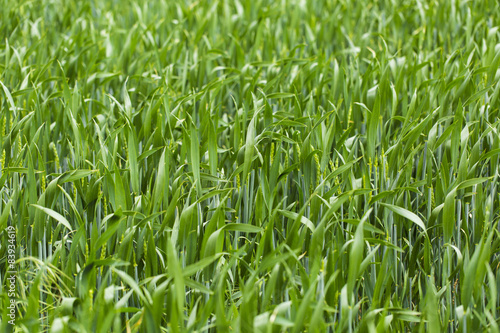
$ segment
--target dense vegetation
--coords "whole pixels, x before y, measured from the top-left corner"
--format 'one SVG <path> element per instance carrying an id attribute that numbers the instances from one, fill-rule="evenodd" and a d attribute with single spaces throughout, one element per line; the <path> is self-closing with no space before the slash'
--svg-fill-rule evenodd
<path id="1" fill-rule="evenodd" d="M 442 332 L 499 331 L 500 250 L 498 177 L 500 149 L 499 122 L 500 9 L 498 1 L 392 0 L 369 1 L 241 0 L 232 1 L 42 0 L 2 0 L 0 12 L 0 213 L 1 331 L 49 332 L 283 332 L 385 332 L 389 331 Z M 16 230 L 16 326 L 8 324 L 8 225 Z"/>

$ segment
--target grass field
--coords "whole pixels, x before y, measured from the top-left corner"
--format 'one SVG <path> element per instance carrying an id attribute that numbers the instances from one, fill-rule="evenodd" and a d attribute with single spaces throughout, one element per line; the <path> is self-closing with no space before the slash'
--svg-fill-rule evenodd
<path id="1" fill-rule="evenodd" d="M 427 0 L 332 1 L 324 0 L 147 1 L 129 0 L 0 0 L 0 226 L 1 332 L 482 332 L 499 332 L 500 250 L 499 214 L 500 106 L 500 6 L 497 1 Z"/>

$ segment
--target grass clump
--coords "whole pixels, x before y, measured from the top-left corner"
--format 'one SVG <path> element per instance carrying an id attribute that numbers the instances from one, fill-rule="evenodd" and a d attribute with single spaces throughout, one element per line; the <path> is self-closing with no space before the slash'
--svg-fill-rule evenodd
<path id="1" fill-rule="evenodd" d="M 497 190 L 500 151 L 499 120 L 500 9 L 497 1 L 244 1 L 145 1 L 3 0 L 0 18 L 0 148 L 0 263 L 2 315 L 1 331 L 38 332 L 303 332 L 470 332 L 499 330 L 499 194 Z M 16 324 L 8 323 L 8 225 L 16 228 Z"/>

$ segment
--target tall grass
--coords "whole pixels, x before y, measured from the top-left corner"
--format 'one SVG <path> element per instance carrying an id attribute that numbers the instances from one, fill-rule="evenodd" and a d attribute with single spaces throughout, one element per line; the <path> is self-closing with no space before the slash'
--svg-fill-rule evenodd
<path id="1" fill-rule="evenodd" d="M 39 332 L 390 332 L 499 332 L 499 194 L 497 190 L 500 152 L 499 119 L 500 9 L 497 1 L 382 0 L 378 1 L 180 1 L 146 1 L 2 0 L 0 14 L 0 150 L 0 266 L 2 314 L 0 331 Z M 17 287 L 15 328 L 8 324 L 6 283 L 8 226 L 16 227 Z"/>

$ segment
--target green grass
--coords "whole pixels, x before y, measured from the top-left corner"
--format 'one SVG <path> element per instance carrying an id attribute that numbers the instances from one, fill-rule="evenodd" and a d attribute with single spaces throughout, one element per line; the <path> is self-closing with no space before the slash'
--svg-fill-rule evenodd
<path id="1" fill-rule="evenodd" d="M 232 1 L 0 0 L 0 227 L 1 331 L 38 332 L 454 332 L 499 332 L 500 248 L 499 225 L 500 93 L 500 7 L 497 1 L 391 0 L 370 1 L 240 0 Z M 16 227 L 17 315 L 15 328 L 8 323 L 7 263 L 8 225 Z"/>

